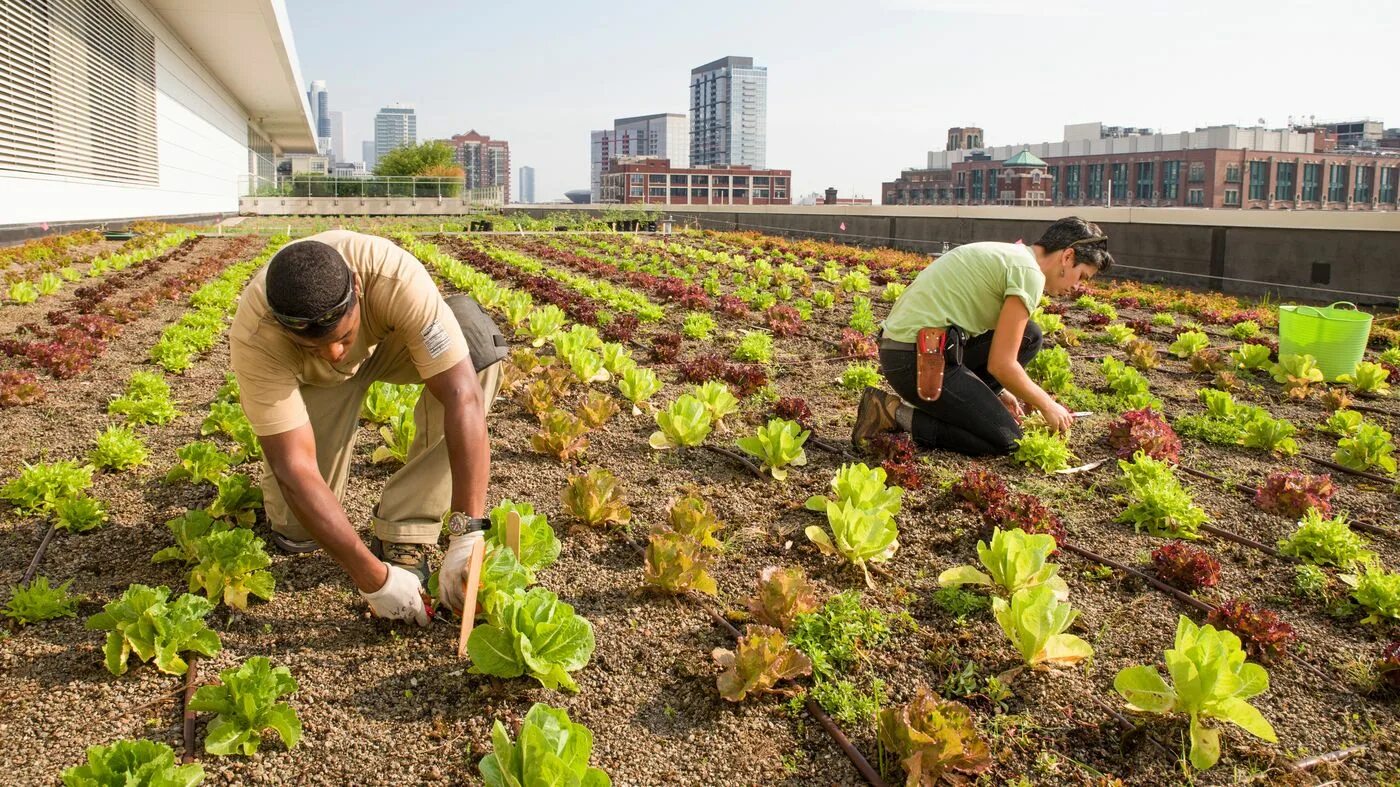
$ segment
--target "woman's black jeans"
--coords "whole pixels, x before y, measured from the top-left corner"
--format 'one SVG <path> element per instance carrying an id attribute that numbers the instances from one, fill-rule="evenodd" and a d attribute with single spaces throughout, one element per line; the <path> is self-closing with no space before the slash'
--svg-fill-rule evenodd
<path id="1" fill-rule="evenodd" d="M 882 372 L 897 394 L 915 409 L 911 431 L 915 441 L 924 447 L 945 449 L 968 455 L 1004 455 L 1014 451 L 1022 430 L 1000 399 L 1001 384 L 986 370 L 994 332 L 987 332 L 965 342 L 962 365 L 945 369 L 942 392 L 938 400 L 930 402 L 920 399 L 917 390 L 916 355 L 914 351 L 880 349 L 879 356 Z M 1035 323 L 1028 321 L 1017 356 L 1018 362 L 1024 367 L 1041 350 L 1043 333 Z"/>

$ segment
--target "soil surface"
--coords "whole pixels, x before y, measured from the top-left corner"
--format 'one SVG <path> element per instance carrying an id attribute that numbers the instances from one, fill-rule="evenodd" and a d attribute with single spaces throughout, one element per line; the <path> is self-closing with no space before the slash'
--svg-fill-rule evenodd
<path id="1" fill-rule="evenodd" d="M 868 652 L 852 679 L 883 679 L 890 704 L 906 701 L 921 683 L 970 705 L 994 758 L 986 783 L 1182 783 L 1183 722 L 1149 718 L 1138 731 L 1123 729 L 1112 676 L 1130 664 L 1159 664 L 1185 607 L 1141 582 L 1067 554 L 1056 555 L 1081 615 L 1073 631 L 1094 645 L 1095 658 L 1072 669 L 1019 673 L 1003 697 L 988 691 L 986 679 L 1016 668 L 1020 658 L 987 612 L 956 618 L 934 599 L 941 570 L 975 561 L 980 522 L 955 506 L 943 488 L 974 463 L 994 470 L 1023 492 L 1034 493 L 1065 519 L 1071 543 L 1137 567 L 1161 541 L 1116 522 L 1115 466 L 1069 476 L 1038 474 L 1003 458 L 975 460 L 939 451 L 921 453 L 925 484 L 906 493 L 897 553 L 867 591 L 859 573 L 816 551 L 801 532 L 824 519 L 801 508 L 850 457 L 808 447 L 808 462 L 781 484 L 757 479 L 732 460 L 706 451 L 655 452 L 646 445 L 654 421 L 624 411 L 591 435 L 581 462 L 565 465 L 529 449 L 538 422 L 506 393 L 490 415 L 492 467 L 489 501 L 526 500 L 548 516 L 564 546 L 559 560 L 538 579 L 592 622 L 598 644 L 574 694 L 547 691 L 530 679 L 504 680 L 473 674 L 455 656 L 456 625 L 437 621 L 426 629 L 375 621 L 340 569 L 324 554 L 272 557 L 277 594 L 238 613 L 221 606 L 210 617 L 224 650 L 198 664 L 201 682 L 257 654 L 289 668 L 301 686 L 289 699 L 305 725 L 303 741 L 289 752 L 272 737 L 254 757 L 216 757 L 199 752 L 210 783 L 349 784 L 480 783 L 475 763 L 490 750 L 490 726 L 499 719 L 512 731 L 534 701 L 561 707 L 594 734 L 593 762 L 620 784 L 860 784 L 857 772 L 815 722 L 779 695 L 730 703 L 718 697 L 711 651 L 734 643 L 695 602 L 645 591 L 642 558 L 629 546 L 665 520 L 670 502 L 692 489 L 711 503 L 727 526 L 714 573 L 720 592 L 704 603 L 738 621 L 763 567 L 801 565 L 823 596 L 857 590 L 866 605 L 903 618 L 889 643 Z M 152 453 L 147 467 L 98 476 L 91 493 L 108 504 L 113 522 L 88 534 L 58 533 L 38 572 L 86 597 L 75 617 L 15 629 L 0 644 L 0 735 L 32 744 L 0 783 L 56 783 L 62 769 L 82 762 L 84 747 L 125 737 L 149 737 L 181 750 L 180 679 L 135 662 L 124 677 L 111 676 L 101 662 L 102 633 L 84 630 L 83 621 L 134 581 L 184 590 L 185 572 L 176 563 L 151 564 L 151 555 L 172 543 L 164 521 L 212 500 L 212 488 L 162 483 L 179 447 L 199 438 L 199 426 L 229 366 L 223 343 L 182 376 L 167 375 L 184 415 L 169 425 L 142 429 Z M 1279 744 L 1267 745 L 1232 728 L 1223 732 L 1221 765 L 1193 777 L 1196 782 L 1383 783 L 1400 773 L 1394 700 L 1376 688 L 1372 667 L 1389 634 L 1293 594 L 1293 564 L 1230 542 L 1210 537 L 1201 541 L 1224 565 L 1220 585 L 1206 601 L 1242 596 L 1276 611 L 1297 629 L 1299 647 L 1270 670 L 1271 690 L 1253 701 L 1279 732 Z M 187 302 L 166 302 L 126 328 L 89 373 L 55 387 L 38 406 L 0 410 L 0 447 L 13 463 L 84 457 L 107 420 L 105 405 L 145 359 L 161 328 L 180 318 Z M 847 298 L 816 314 L 801 336 L 779 340 L 770 378 L 777 395 L 806 398 L 819 436 L 846 448 L 857 399 L 834 382 L 848 361 L 823 362 L 852 311 Z M 618 476 L 634 520 L 626 534 L 570 523 L 559 500 L 568 477 L 602 466 Z M 1272 545 L 1295 524 L 1253 508 L 1248 498 L 1211 482 L 1188 480 L 1189 489 L 1217 526 Z M 1183 464 L 1250 484 L 1285 466 L 1321 473 L 1302 459 L 1278 461 L 1257 451 L 1185 441 Z M 367 538 L 369 513 L 391 468 L 369 462 L 379 435 L 362 427 L 344 507 Z M 7 509 L 0 513 L 0 587 L 17 583 L 47 525 Z M 1340 475 L 1334 508 L 1399 532 L 1391 490 Z M 1147 376 L 1170 415 L 1201 411 L 1194 392 L 1205 383 L 1171 360 Z M 1289 402 L 1261 375 L 1257 391 L 1236 394 L 1304 427 L 1326 417 L 1321 401 Z M 752 324 L 714 312 L 719 328 L 710 341 L 684 341 L 681 356 L 730 352 Z M 1084 419 L 1071 444 L 1082 463 L 1106 455 L 1107 414 Z M 755 396 L 710 443 L 727 446 L 768 419 L 770 409 Z M 1286 776 L 1289 761 L 1358 744 L 1368 750 L 1341 763 Z M 665 320 L 639 330 L 633 355 L 643 364 L 653 336 L 678 329 L 687 310 L 669 304 Z M 656 364 L 666 385 L 653 401 L 665 404 L 688 389 L 672 365 Z M 872 725 L 843 724 L 856 746 L 878 763 Z M 1300 427 L 1303 452 L 1330 457 L 1336 440 Z M 1375 535 L 1370 544 L 1388 567 L 1400 567 L 1400 540 Z M 200 255 L 237 242 L 246 260 L 263 241 L 203 238 L 194 249 Z M 1075 375 L 1085 388 L 1103 384 L 1093 361 L 1080 360 Z M 20 322 L 0 308 L 0 337 Z M 1073 355 L 1103 355 L 1105 345 L 1085 343 Z M 903 773 L 886 757 L 887 779 L 899 784 Z M 1148 319 L 1145 310 L 1120 309 L 1123 319 Z M 1396 432 L 1397 416 L 1368 415 Z M 563 404 L 573 408 L 585 392 L 576 386 Z M 1215 346 L 1234 346 L 1213 327 Z M 462 241 L 436 238 L 448 252 Z M 876 299 L 877 320 L 889 309 Z M 259 478 L 259 465 L 239 469 Z"/>

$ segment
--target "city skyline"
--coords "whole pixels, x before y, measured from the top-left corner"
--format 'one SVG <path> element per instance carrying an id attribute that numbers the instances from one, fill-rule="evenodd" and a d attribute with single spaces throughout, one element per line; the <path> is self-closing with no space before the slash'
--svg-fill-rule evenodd
<path id="1" fill-rule="evenodd" d="M 1298 45 L 1316 39 L 1317 15 L 1302 2 L 1213 4 L 1192 0 L 1127 7 L 1098 0 L 1080 0 L 1048 9 L 1026 2 L 974 3 L 925 0 L 881 0 L 857 13 L 837 2 L 773 3 L 758 7 L 722 2 L 700 17 L 648 5 L 648 15 L 619 14 L 609 21 L 609 37 L 628 42 L 626 58 L 599 57 L 596 35 L 597 17 L 584 7 L 555 3 L 526 21 L 502 6 L 486 6 L 469 20 L 499 33 L 475 38 L 450 3 L 426 2 L 412 14 L 385 14 L 363 0 L 335 4 L 306 0 L 288 8 L 299 49 L 304 85 L 317 78 L 330 83 L 334 108 L 345 112 L 346 142 L 366 139 L 376 108 L 399 101 L 417 105 L 420 139 L 446 138 L 474 126 L 511 141 L 514 154 L 538 166 L 537 199 L 550 201 L 589 184 L 589 161 L 579 141 L 608 118 L 690 110 L 683 83 L 694 66 L 728 55 L 751 56 L 769 71 L 767 164 L 795 172 L 794 195 L 836 187 L 842 196 L 879 197 L 880 183 L 943 147 L 948 127 L 970 125 L 987 128 L 987 144 L 1001 146 L 1055 139 L 1066 124 L 1096 121 L 1178 131 L 1219 124 L 1285 126 L 1288 117 L 1376 117 L 1400 127 L 1400 98 L 1350 74 L 1383 74 L 1390 67 L 1384 45 L 1347 48 L 1347 74 L 1333 68 L 1291 68 L 1254 77 L 1249 65 L 1282 42 L 1296 42 L 1278 51 L 1299 62 L 1332 50 Z M 320 22 L 331 12 L 375 21 L 377 35 L 416 42 L 411 58 L 364 58 Z M 1364 18 L 1366 30 L 1400 25 L 1400 7 L 1343 2 L 1328 4 L 1328 19 Z M 506 62 L 513 64 L 491 80 L 462 77 Z M 1181 35 L 1154 35 L 1165 24 L 1183 31 Z M 667 29 L 686 30 L 684 37 L 657 34 Z M 1008 35 L 1019 41 L 1002 47 L 995 42 Z M 539 56 L 518 59 L 522 47 Z M 845 151 L 833 142 L 851 140 Z"/>

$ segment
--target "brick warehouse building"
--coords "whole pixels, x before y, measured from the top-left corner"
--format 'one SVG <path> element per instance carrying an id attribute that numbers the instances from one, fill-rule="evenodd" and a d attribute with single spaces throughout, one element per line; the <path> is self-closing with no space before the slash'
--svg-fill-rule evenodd
<path id="1" fill-rule="evenodd" d="M 651 158 L 633 159 L 623 158 L 614 159 L 609 171 L 602 176 L 602 201 L 606 203 L 678 205 L 791 205 L 791 170 L 761 169 L 740 165 L 728 167 L 694 168 L 672 168 L 668 159 Z"/>
<path id="2" fill-rule="evenodd" d="M 465 134 L 456 135 L 444 141 L 454 149 L 454 161 L 464 170 L 467 188 L 474 189 L 502 187 L 504 202 L 509 204 L 511 196 L 511 174 L 509 142 L 480 134 L 473 129 Z"/>
<path id="3" fill-rule="evenodd" d="M 968 151 L 945 168 L 904 170 L 899 180 L 882 184 L 883 205 L 1109 205 L 1159 207 L 1204 207 L 1222 209 L 1371 210 L 1400 210 L 1400 155 L 1381 152 L 1339 151 L 1311 152 L 1318 136 L 1299 132 L 1289 146 L 1309 150 L 1261 150 L 1244 147 L 1206 147 L 1144 152 L 1102 153 L 1037 157 L 1022 146 L 1015 155 L 998 160 L 982 151 Z M 1028 169 L 1013 164 L 1023 151 L 1042 166 Z M 1042 183 L 1036 188 L 1021 188 L 1020 181 L 1027 173 L 1034 179 L 1038 170 Z"/>

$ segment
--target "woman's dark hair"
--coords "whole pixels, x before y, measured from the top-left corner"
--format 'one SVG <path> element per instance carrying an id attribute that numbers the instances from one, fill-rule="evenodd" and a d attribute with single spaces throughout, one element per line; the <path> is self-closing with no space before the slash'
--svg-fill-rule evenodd
<path id="1" fill-rule="evenodd" d="M 1058 220 L 1048 227 L 1036 244 L 1050 253 L 1072 247 L 1075 254 L 1075 263 L 1093 266 L 1101 273 L 1105 273 L 1111 269 L 1114 260 L 1108 249 L 1107 236 L 1098 225 L 1075 216 L 1070 216 Z"/>
<path id="2" fill-rule="evenodd" d="M 328 244 L 312 240 L 303 240 L 287 245 L 276 254 L 268 264 L 265 288 L 268 305 L 275 314 L 307 320 L 316 320 L 346 301 L 348 288 L 353 290 L 353 274 L 341 254 Z M 298 335 L 312 340 L 321 338 L 330 332 L 337 324 L 321 325 L 313 323 L 297 330 Z M 346 310 L 355 306 L 352 292 Z"/>

